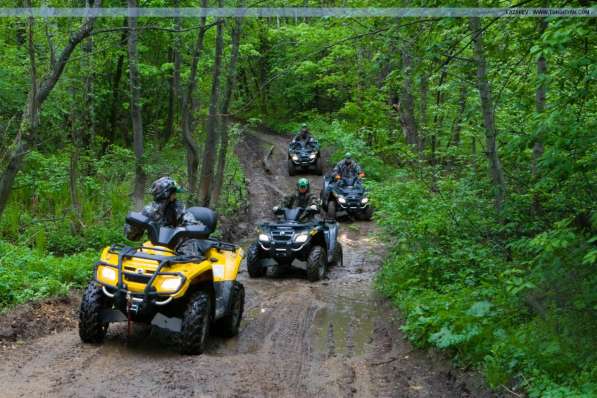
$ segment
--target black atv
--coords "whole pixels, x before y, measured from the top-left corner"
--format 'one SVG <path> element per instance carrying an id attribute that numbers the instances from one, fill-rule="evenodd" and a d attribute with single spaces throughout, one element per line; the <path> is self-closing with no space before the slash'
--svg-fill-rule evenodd
<path id="1" fill-rule="evenodd" d="M 323 171 L 322 161 L 320 153 L 320 144 L 315 140 L 311 140 L 306 143 L 302 141 L 293 141 L 289 144 L 288 151 L 288 171 L 290 176 L 294 176 L 298 171 L 313 170 L 318 175 L 322 175 Z"/>
<path id="2" fill-rule="evenodd" d="M 247 253 L 247 268 L 251 278 L 257 278 L 265 275 L 268 267 L 273 267 L 278 272 L 289 267 L 295 259 L 306 262 L 307 279 L 312 282 L 322 280 L 326 275 L 328 266 L 337 265 L 342 265 L 343 257 L 341 244 L 337 242 L 338 226 L 335 221 L 322 221 L 314 220 L 306 222 L 299 221 L 302 215 L 306 212 L 310 215 L 316 214 L 319 210 L 299 208 L 275 208 L 275 214 L 280 217 L 277 223 L 264 223 L 259 226 L 259 235 L 257 241 L 250 246 Z"/>
<path id="3" fill-rule="evenodd" d="M 328 218 L 333 219 L 343 216 L 351 216 L 363 220 L 371 220 L 373 213 L 373 209 L 371 205 L 365 188 L 361 180 L 357 176 L 343 178 L 339 180 L 335 180 L 331 174 L 324 177 L 324 186 L 320 194 L 322 203 L 322 207 L 326 213 Z"/>

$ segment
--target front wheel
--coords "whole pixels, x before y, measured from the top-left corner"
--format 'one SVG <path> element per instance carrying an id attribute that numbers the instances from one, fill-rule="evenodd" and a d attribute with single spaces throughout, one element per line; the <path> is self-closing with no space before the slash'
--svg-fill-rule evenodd
<path id="1" fill-rule="evenodd" d="M 261 262 L 259 256 L 259 248 L 257 243 L 253 243 L 247 250 L 247 255 L 246 259 L 248 273 L 251 278 L 257 278 L 262 277 L 266 274 L 267 269 L 261 265 Z"/>
<path id="2" fill-rule="evenodd" d="M 211 319 L 212 297 L 207 290 L 199 290 L 192 295 L 185 311 L 183 315 L 181 331 L 179 337 L 179 349 L 182 354 L 195 355 L 203 353 L 206 345 L 207 337 L 209 333 Z"/>
<path id="3" fill-rule="evenodd" d="M 322 175 L 323 173 L 323 169 L 321 157 L 318 157 L 316 163 L 315 171 L 317 175 Z"/>
<path id="4" fill-rule="evenodd" d="M 288 170 L 289 176 L 295 176 L 296 174 L 296 167 L 292 160 L 289 159 L 288 162 Z"/>
<path id="5" fill-rule="evenodd" d="M 328 203 L 327 214 L 328 218 L 331 219 L 336 219 L 336 204 L 333 200 Z"/>
<path id="6" fill-rule="evenodd" d="M 111 307 L 109 299 L 102 291 L 101 287 L 95 281 L 91 281 L 88 285 L 85 291 L 81 302 L 79 314 L 79 334 L 82 341 L 86 343 L 101 343 L 105 337 L 108 329 L 109 323 L 102 321 L 102 311 Z"/>
<path id="7" fill-rule="evenodd" d="M 243 285 L 237 281 L 233 281 L 232 288 L 230 294 L 230 312 L 224 317 L 217 321 L 217 327 L 219 334 L 225 337 L 232 337 L 237 335 L 244 310 L 245 294 Z"/>
<path id="8" fill-rule="evenodd" d="M 366 221 L 370 221 L 372 219 L 373 213 L 373 209 L 371 205 L 369 205 L 361 215 L 361 219 Z"/>
<path id="9" fill-rule="evenodd" d="M 336 242 L 335 249 L 334 247 L 333 262 L 333 266 L 337 266 L 342 267 L 343 265 L 343 250 L 342 246 L 340 242 Z"/>
<path id="10" fill-rule="evenodd" d="M 325 277 L 327 270 L 327 261 L 325 249 L 319 246 L 314 246 L 311 250 L 307 259 L 307 277 L 310 282 L 313 282 L 321 280 Z"/>

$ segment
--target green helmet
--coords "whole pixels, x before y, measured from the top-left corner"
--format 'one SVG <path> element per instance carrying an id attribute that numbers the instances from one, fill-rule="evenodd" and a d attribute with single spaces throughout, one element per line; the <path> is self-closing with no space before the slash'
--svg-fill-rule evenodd
<path id="1" fill-rule="evenodd" d="M 351 153 L 350 152 L 346 152 L 344 158 L 347 159 L 351 159 L 352 157 Z"/>
<path id="2" fill-rule="evenodd" d="M 300 178 L 297 182 L 297 186 L 298 190 L 302 192 L 306 192 L 309 190 L 309 186 L 310 184 L 308 179 L 304 178 Z"/>
<path id="3" fill-rule="evenodd" d="M 308 128 L 307 127 L 307 124 L 306 123 L 302 123 L 301 127 L 304 129 Z"/>

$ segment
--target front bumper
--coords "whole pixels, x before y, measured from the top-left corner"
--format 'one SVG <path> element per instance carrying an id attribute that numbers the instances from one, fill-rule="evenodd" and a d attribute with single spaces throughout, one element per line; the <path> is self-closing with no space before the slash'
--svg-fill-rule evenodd
<path id="1" fill-rule="evenodd" d="M 348 201 L 344 204 L 337 202 L 339 207 L 338 210 L 343 211 L 350 214 L 356 214 L 364 212 L 369 207 L 369 203 L 362 204 L 360 201 Z"/>
<path id="2" fill-rule="evenodd" d="M 311 158 L 300 158 L 297 160 L 295 160 L 291 158 L 292 161 L 295 166 L 300 167 L 310 167 L 315 165 L 317 160 L 317 158 L 309 159 Z"/>
<path id="3" fill-rule="evenodd" d="M 262 250 L 270 256 L 274 258 L 281 259 L 285 259 L 294 258 L 298 253 L 302 251 L 309 242 L 299 243 L 295 243 L 291 241 L 277 241 L 263 242 L 259 241 L 259 244 Z"/>

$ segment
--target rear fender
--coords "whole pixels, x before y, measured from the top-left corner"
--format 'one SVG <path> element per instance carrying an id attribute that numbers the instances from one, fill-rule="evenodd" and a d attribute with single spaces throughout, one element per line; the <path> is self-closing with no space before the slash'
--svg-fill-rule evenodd
<path id="1" fill-rule="evenodd" d="M 216 248 L 212 248 L 205 253 L 206 258 L 212 263 L 213 277 L 214 282 L 232 281 L 236 280 L 240 267 L 241 262 L 244 256 L 244 252 L 242 248 L 238 248 L 234 251 L 224 250 L 220 250 Z"/>

